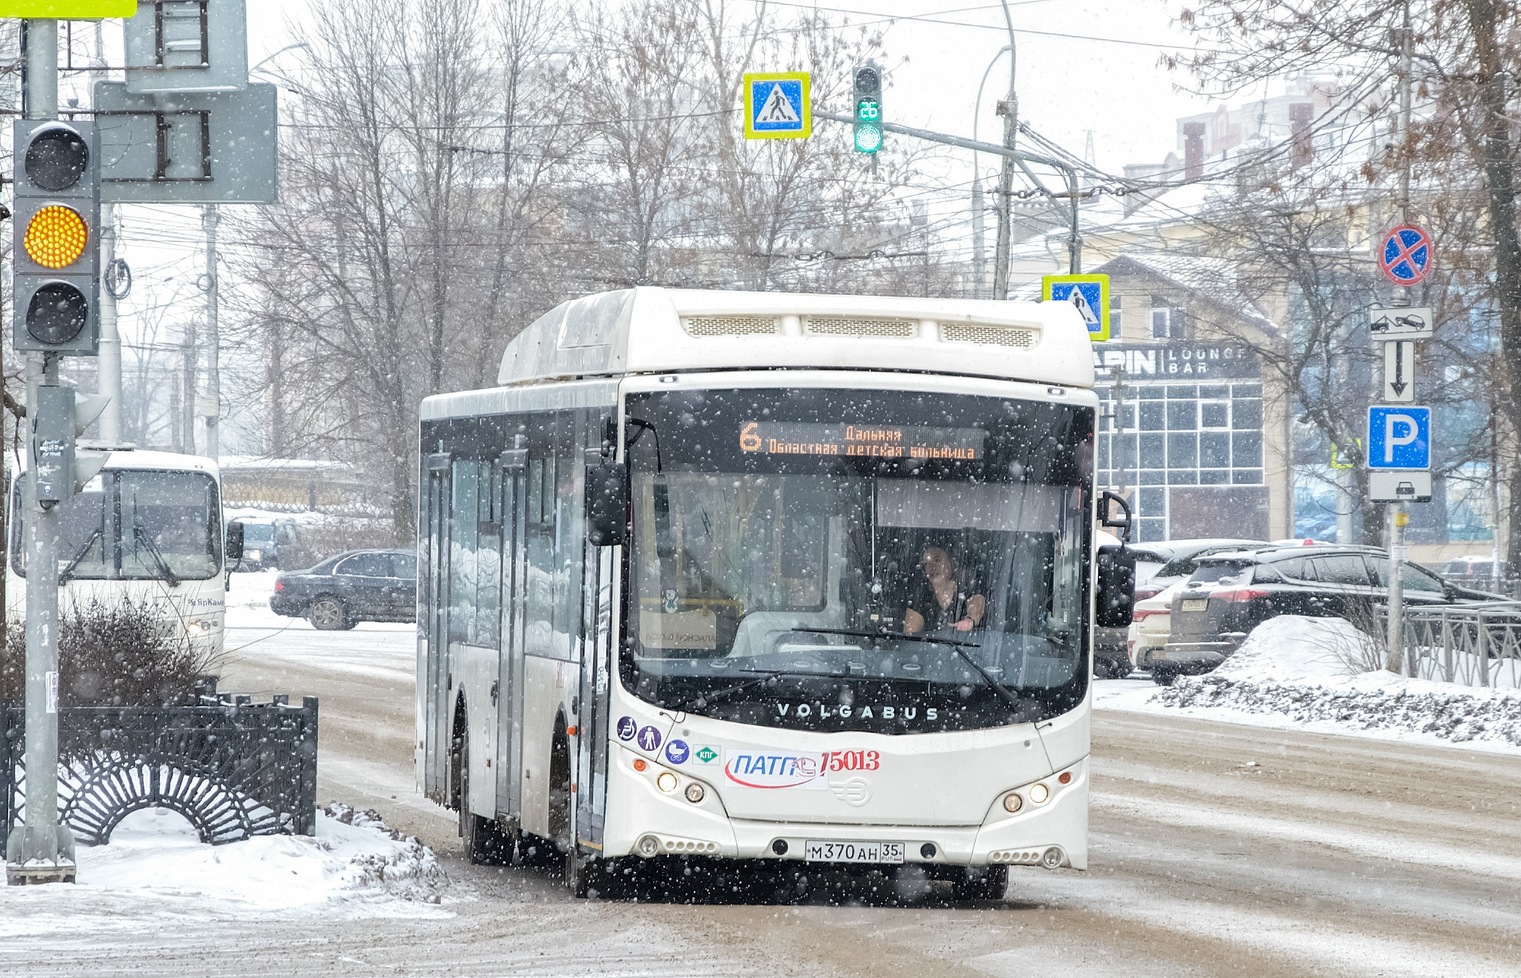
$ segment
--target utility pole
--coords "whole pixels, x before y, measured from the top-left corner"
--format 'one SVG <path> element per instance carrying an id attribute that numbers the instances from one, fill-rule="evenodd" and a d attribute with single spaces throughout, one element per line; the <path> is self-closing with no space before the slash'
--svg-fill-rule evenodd
<path id="1" fill-rule="evenodd" d="M 1009 33 L 1009 54 L 1010 60 L 1009 85 L 1006 99 L 998 103 L 997 112 L 1003 119 L 1003 147 L 1006 151 L 1000 173 L 997 197 L 997 235 L 995 247 L 994 299 L 1007 300 L 1012 227 L 1012 196 L 1015 160 L 1013 155 L 1017 128 L 1017 96 L 1015 86 L 1017 59 L 1012 19 L 1006 0 L 1002 4 Z M 1078 205 L 1074 199 L 1073 208 Z"/>
<path id="2" fill-rule="evenodd" d="M 203 226 L 206 237 L 205 271 L 207 304 L 205 395 L 196 399 L 197 411 L 205 420 L 205 454 L 215 460 L 219 460 L 219 429 L 220 407 L 218 304 L 217 235 L 219 216 L 216 205 L 203 206 Z"/>
<path id="3" fill-rule="evenodd" d="M 97 382 L 99 393 L 108 399 L 99 420 L 99 435 L 106 443 L 114 445 L 122 442 L 122 373 L 121 346 L 117 318 L 116 298 L 109 284 L 100 290 L 100 346 L 97 363 Z M 111 269 L 115 257 L 117 208 L 111 203 L 103 203 L 101 208 L 100 247 L 102 269 Z M 104 81 L 108 76 L 103 43 L 103 21 L 94 23 L 95 61 L 100 70 L 99 78 Z"/>

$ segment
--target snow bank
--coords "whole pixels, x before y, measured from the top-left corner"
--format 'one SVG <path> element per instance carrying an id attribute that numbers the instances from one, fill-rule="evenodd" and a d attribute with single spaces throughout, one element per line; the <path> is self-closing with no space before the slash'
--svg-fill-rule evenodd
<path id="1" fill-rule="evenodd" d="M 149 809 L 132 814 L 116 828 L 108 845 L 77 848 L 78 877 L 75 886 L 0 887 L 0 940 L 32 934 L 39 922 L 24 908 L 28 893 L 48 892 L 53 912 L 87 912 L 87 908 L 184 904 L 232 916 L 289 912 L 301 914 L 316 908 L 340 916 L 412 916 L 435 912 L 447 881 L 431 849 L 388 828 L 377 814 L 333 803 L 318 814 L 315 836 L 264 836 L 219 846 L 203 845 L 186 819 L 167 809 Z"/>
<path id="2" fill-rule="evenodd" d="M 1488 742 L 1521 748 L 1521 690 L 1468 687 L 1405 677 L 1382 670 L 1382 645 L 1343 620 L 1286 616 L 1269 620 L 1256 628 L 1236 653 L 1211 674 L 1180 678 L 1152 695 L 1151 702 L 1167 708 L 1203 708 L 1274 717 L 1300 724 L 1328 722 L 1361 730 L 1426 734 L 1450 742 Z"/>

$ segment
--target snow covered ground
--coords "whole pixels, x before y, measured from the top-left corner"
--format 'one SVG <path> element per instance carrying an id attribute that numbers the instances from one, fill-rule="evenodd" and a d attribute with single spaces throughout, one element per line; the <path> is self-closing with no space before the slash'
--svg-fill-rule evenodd
<path id="1" fill-rule="evenodd" d="M 134 814 L 118 828 L 108 846 L 79 849 L 77 885 L 0 888 L 0 941 L 24 940 L 54 947 L 81 930 L 158 926 L 179 917 L 261 920 L 287 915 L 343 918 L 450 914 L 450 885 L 430 851 L 415 840 L 395 837 L 375 815 L 333 805 L 320 815 L 316 837 L 267 837 L 215 847 L 200 844 L 187 823 L 173 812 L 149 811 Z M 1378 672 L 1351 673 L 1368 661 L 1355 631 L 1344 622 L 1284 617 L 1260 627 L 1236 655 L 1212 675 L 1180 679 L 1170 688 L 1157 687 L 1143 676 L 1096 683 L 1096 709 L 1190 715 L 1229 722 L 1390 738 L 1470 749 L 1521 752 L 1521 689 L 1476 690 Z M 309 631 L 306 622 L 274 616 L 266 607 L 274 573 L 235 574 L 228 604 L 231 630 Z M 350 654 L 375 666 L 410 668 L 410 642 L 372 643 L 356 640 Z M 1521 684 L 1513 671 L 1505 679 L 1512 688 Z"/>

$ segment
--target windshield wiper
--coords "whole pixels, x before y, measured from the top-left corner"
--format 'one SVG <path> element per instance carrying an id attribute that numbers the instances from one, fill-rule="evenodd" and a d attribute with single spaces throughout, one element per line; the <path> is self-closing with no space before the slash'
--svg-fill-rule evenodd
<path id="1" fill-rule="evenodd" d="M 869 638 L 887 638 L 906 641 L 963 647 L 980 648 L 980 643 L 971 641 L 886 630 L 850 629 L 796 625 L 790 630 L 799 632 Z"/>
<path id="2" fill-rule="evenodd" d="M 988 687 L 1007 705 L 1022 716 L 1025 710 L 1018 698 L 967 653 L 966 648 L 981 648 L 980 643 L 962 640 L 927 636 L 902 632 L 859 630 L 827 628 L 813 628 L 799 626 L 793 629 L 797 631 L 871 638 L 876 637 L 949 646 L 969 665 L 976 671 Z"/>
<path id="3" fill-rule="evenodd" d="M 849 672 L 843 669 L 826 671 L 758 669 L 742 669 L 741 672 L 760 674 L 753 678 L 722 689 L 698 693 L 694 696 L 684 699 L 675 706 L 666 708 L 687 713 L 691 708 L 706 706 L 712 699 L 724 698 L 735 693 L 785 677 L 824 678 L 848 678 Z"/>
<path id="4" fill-rule="evenodd" d="M 172 586 L 177 586 L 181 583 L 179 578 L 175 575 L 159 548 L 140 523 L 133 523 L 134 539 L 137 545 L 145 549 L 153 559 L 156 568 L 168 582 Z"/>
<path id="5" fill-rule="evenodd" d="M 95 527 L 88 538 L 60 572 L 57 578 L 60 584 L 65 582 L 71 578 L 73 572 L 89 552 L 95 542 L 103 537 L 103 531 L 102 527 Z"/>

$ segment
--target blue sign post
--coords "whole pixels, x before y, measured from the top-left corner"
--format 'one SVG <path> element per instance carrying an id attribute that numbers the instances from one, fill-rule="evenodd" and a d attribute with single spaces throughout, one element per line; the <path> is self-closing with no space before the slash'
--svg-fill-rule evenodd
<path id="1" fill-rule="evenodd" d="M 1430 407 L 1398 406 L 1370 406 L 1368 410 L 1367 463 L 1370 470 L 1426 470 L 1430 468 L 1431 447 L 1430 440 Z"/>

